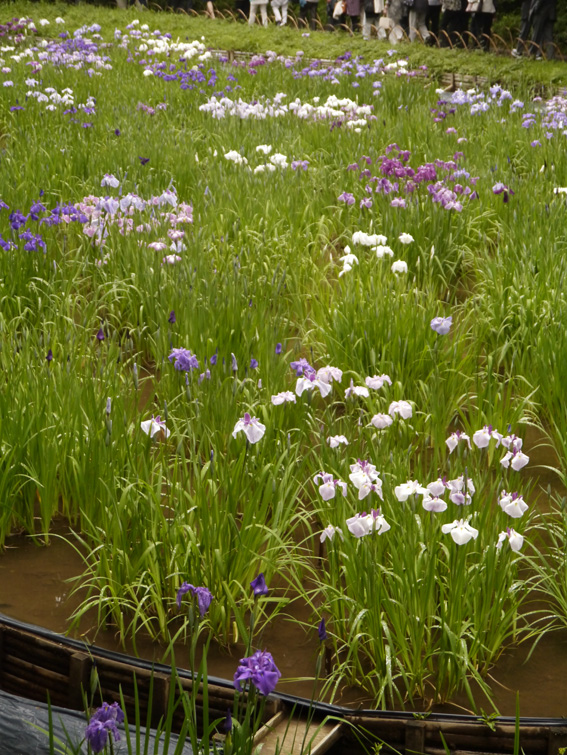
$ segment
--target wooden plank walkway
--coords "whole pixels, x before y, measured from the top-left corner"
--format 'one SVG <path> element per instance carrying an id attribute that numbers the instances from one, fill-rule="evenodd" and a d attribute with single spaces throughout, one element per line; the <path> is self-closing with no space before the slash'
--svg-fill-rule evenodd
<path id="1" fill-rule="evenodd" d="M 343 723 L 331 720 L 317 721 L 294 716 L 287 711 L 280 711 L 267 722 L 258 732 L 255 738 L 255 744 L 261 744 L 261 755 L 323 755 L 341 738 L 343 731 Z"/>

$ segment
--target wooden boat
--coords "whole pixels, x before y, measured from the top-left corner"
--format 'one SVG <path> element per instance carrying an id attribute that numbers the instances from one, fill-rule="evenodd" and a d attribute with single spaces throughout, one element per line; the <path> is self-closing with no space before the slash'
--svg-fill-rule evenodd
<path id="1" fill-rule="evenodd" d="M 267 699 L 265 724 L 257 735 L 258 742 L 263 741 L 262 755 L 269 755 L 278 751 L 283 755 L 300 755 L 303 742 L 308 742 L 311 755 L 319 755 L 330 750 L 336 755 L 348 755 L 373 751 L 376 743 L 383 742 L 381 753 L 444 755 L 448 752 L 460 755 L 502 755 L 515 752 L 516 720 L 508 717 L 500 717 L 487 721 L 469 715 L 435 714 L 418 715 L 404 712 L 357 710 L 317 702 L 311 705 L 309 700 L 275 692 Z M 0 614 L 0 690 L 26 699 L 45 703 L 48 695 L 52 704 L 77 711 L 84 709 L 83 692 L 90 689 L 94 669 L 104 701 L 120 700 L 120 693 L 131 717 L 136 696 L 142 721 L 147 721 L 148 703 L 152 687 L 152 708 L 149 719 L 155 726 L 166 711 L 171 681 L 171 668 L 107 650 L 30 625 L 22 623 Z M 567 722 L 563 719 L 521 719 L 519 723 L 520 746 L 526 755 L 557 755 L 567 744 Z M 234 699 L 234 688 L 231 681 L 208 677 L 209 719 L 224 718 Z M 178 679 L 185 690 L 191 690 L 193 681 L 190 672 L 177 668 Z M 175 723 L 180 729 L 183 713 L 179 710 Z M 3 734 L 0 730 L 0 753 Z M 198 689 L 198 705 L 202 700 Z"/>

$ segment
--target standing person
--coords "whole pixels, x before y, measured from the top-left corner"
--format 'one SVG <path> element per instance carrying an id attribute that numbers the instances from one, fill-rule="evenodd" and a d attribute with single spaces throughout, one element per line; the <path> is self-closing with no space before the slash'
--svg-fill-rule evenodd
<path id="1" fill-rule="evenodd" d="M 309 18 L 309 26 L 311 30 L 315 30 L 317 27 L 316 21 L 317 13 L 318 0 L 307 0 L 304 2 L 300 0 L 300 11 L 299 18 L 305 21 Z"/>
<path id="2" fill-rule="evenodd" d="M 531 27 L 531 18 L 530 14 L 531 0 L 522 0 L 521 13 L 521 25 L 516 48 L 512 50 L 512 56 L 520 59 L 526 50 L 526 43 L 529 38 Z"/>
<path id="3" fill-rule="evenodd" d="M 245 19 L 248 18 L 250 11 L 250 4 L 249 0 L 236 0 L 235 5 L 235 12 Z"/>
<path id="4" fill-rule="evenodd" d="M 439 27 L 441 11 L 441 0 L 428 0 L 427 26 L 429 30 L 435 37 L 439 37 Z"/>
<path id="5" fill-rule="evenodd" d="M 553 36 L 553 31 L 554 23 L 557 18 L 557 0 L 532 0 L 530 10 L 533 26 L 532 42 L 531 53 L 535 54 L 536 60 L 541 60 L 544 54 L 547 59 L 551 59 L 554 57 Z"/>
<path id="6" fill-rule="evenodd" d="M 403 2 L 403 0 L 387 0 L 386 6 L 387 10 L 387 15 L 391 22 L 392 27 L 389 36 L 389 42 L 393 45 L 400 41 L 404 38 L 404 32 L 402 24 L 404 18 L 406 7 Z"/>
<path id="7" fill-rule="evenodd" d="M 288 10 L 288 0 L 271 0 L 272 7 L 276 21 L 276 26 L 285 26 L 287 22 Z"/>
<path id="8" fill-rule="evenodd" d="M 415 41 L 418 31 L 424 42 L 426 42 L 430 35 L 426 22 L 429 4 L 428 5 L 428 0 L 414 0 L 409 11 L 409 37 L 411 42 Z"/>
<path id="9" fill-rule="evenodd" d="M 442 0 L 443 19 L 441 25 L 441 31 L 445 33 L 441 42 L 441 46 L 462 46 L 464 42 L 462 35 L 468 30 L 468 16 L 466 10 L 468 4 L 467 0 Z"/>
<path id="10" fill-rule="evenodd" d="M 369 40 L 371 37 L 372 26 L 378 27 L 380 18 L 385 11 L 385 7 L 384 0 L 364 0 L 364 7 L 363 5 L 364 14 L 362 30 L 363 39 Z"/>
<path id="11" fill-rule="evenodd" d="M 267 0 L 250 0 L 250 14 L 248 22 L 250 26 L 254 25 L 258 8 L 260 9 L 262 21 L 262 26 L 267 27 L 268 25 Z"/>
<path id="12" fill-rule="evenodd" d="M 493 19 L 496 13 L 496 8 L 493 0 L 471 0 L 468 5 L 467 11 L 472 14 L 470 29 L 471 33 L 477 40 L 483 50 L 488 51 L 490 47 L 490 37 Z"/>
<path id="13" fill-rule="evenodd" d="M 362 9 L 361 4 L 361 0 L 346 0 L 346 9 L 347 15 L 350 20 L 352 31 L 355 32 L 360 30 L 360 17 Z"/>

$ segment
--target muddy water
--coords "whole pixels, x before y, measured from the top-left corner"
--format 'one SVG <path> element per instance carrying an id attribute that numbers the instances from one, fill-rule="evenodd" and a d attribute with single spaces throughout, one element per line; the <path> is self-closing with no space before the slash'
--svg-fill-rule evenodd
<path id="1" fill-rule="evenodd" d="M 78 596 L 69 595 L 72 586 L 67 581 L 82 573 L 84 564 L 78 552 L 60 536 L 53 537 L 48 547 L 37 546 L 30 538 L 18 536 L 8 538 L 6 552 L 0 556 L 0 612 L 13 618 L 64 634 L 68 626 L 68 618 L 81 602 Z M 313 691 L 313 682 L 293 681 L 299 677 L 314 677 L 317 646 L 296 623 L 280 619 L 267 629 L 259 639 L 262 646 L 270 649 L 282 674 L 282 679 L 278 685 L 278 691 L 309 697 Z M 237 646 L 230 652 L 213 644 L 208 655 L 209 674 L 231 680 L 245 648 Z M 123 650 L 117 642 L 113 631 L 96 631 L 96 613 L 92 612 L 90 621 L 84 621 L 74 637 L 95 641 L 97 645 L 117 651 Z M 138 655 L 149 660 L 162 661 L 165 648 L 147 638 L 138 638 L 136 645 Z M 181 666 L 187 666 L 187 650 L 180 646 L 175 650 L 177 663 Z M 309 619 L 308 611 L 295 610 L 295 618 L 307 623 Z M 359 696 L 354 693 L 347 696 L 347 701 L 355 701 Z M 127 646 L 125 651 L 134 654 L 133 648 Z"/>
<path id="2" fill-rule="evenodd" d="M 65 531 L 64 524 L 54 525 L 54 535 L 48 547 L 39 547 L 29 538 L 18 536 L 8 538 L 6 552 L 0 556 L 0 612 L 19 620 L 62 633 L 66 631 L 69 617 L 79 603 L 78 596 L 70 596 L 69 580 L 82 572 L 84 565 L 79 553 L 61 536 Z M 567 717 L 567 630 L 545 635 L 528 659 L 531 648 L 529 643 L 507 652 L 501 657 L 491 673 L 494 701 L 501 714 L 515 716 L 516 694 L 520 694 L 520 712 L 522 716 L 549 717 Z M 314 676 L 317 644 L 311 631 L 308 637 L 299 624 L 281 618 L 267 629 L 261 639 L 262 646 L 270 649 L 283 676 L 277 690 L 310 698 L 313 691 L 312 683 L 298 678 Z M 547 507 L 545 491 L 550 487 L 555 494 L 564 495 L 555 475 L 542 466 L 556 466 L 556 461 L 534 432 L 529 432 L 527 445 L 533 480 L 542 494 L 538 504 Z M 231 679 L 244 649 L 237 647 L 231 653 L 213 644 L 208 657 L 209 674 Z M 149 660 L 162 661 L 164 648 L 143 638 L 137 641 L 138 655 Z M 354 690 L 346 690 L 340 703 L 356 707 L 370 707 L 371 703 Z M 109 631 L 99 631 L 96 635 L 96 644 L 110 649 L 121 650 L 113 633 Z M 96 617 L 93 612 L 90 622 L 85 620 L 77 637 L 91 640 L 95 639 Z M 443 706 L 442 710 L 449 712 L 468 711 L 469 705 L 464 697 L 456 700 L 454 706 Z M 294 609 L 294 618 L 307 623 L 310 618 L 306 610 L 298 607 Z M 177 664 L 185 666 L 186 650 L 180 647 L 176 651 Z M 490 713 L 490 706 L 479 697 L 477 703 Z"/>

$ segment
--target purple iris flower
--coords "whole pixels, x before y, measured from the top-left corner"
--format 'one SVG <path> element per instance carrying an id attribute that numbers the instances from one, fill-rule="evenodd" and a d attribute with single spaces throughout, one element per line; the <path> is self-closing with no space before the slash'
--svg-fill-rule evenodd
<path id="1" fill-rule="evenodd" d="M 171 324 L 175 324 L 176 322 L 176 318 L 175 311 L 173 310 L 169 313 L 168 322 Z"/>
<path id="2" fill-rule="evenodd" d="M 274 662 L 272 655 L 266 651 L 257 651 L 250 657 L 241 659 L 240 663 L 234 676 L 234 686 L 238 691 L 242 691 L 241 683 L 250 680 L 262 695 L 267 696 L 274 690 L 281 675 Z"/>
<path id="3" fill-rule="evenodd" d="M 259 573 L 257 577 L 250 583 L 252 589 L 255 597 L 264 596 L 268 594 L 269 590 L 266 584 L 265 580 L 264 573 Z"/>
<path id="4" fill-rule="evenodd" d="M 282 352 L 282 344 L 278 342 L 276 345 L 275 349 L 275 353 L 276 355 L 280 355 Z"/>
<path id="5" fill-rule="evenodd" d="M 0 248 L 1 248 L 5 251 L 9 251 L 16 246 L 12 241 L 4 239 L 0 233 Z"/>
<path id="6" fill-rule="evenodd" d="M 142 166 L 145 166 L 150 160 L 150 158 L 143 157 L 139 156 L 138 158 Z"/>
<path id="7" fill-rule="evenodd" d="M 222 729 L 225 734 L 227 734 L 232 731 L 233 724 L 232 719 L 232 714 L 230 708 L 228 708 L 226 717 L 222 725 Z"/>
<path id="8" fill-rule="evenodd" d="M 432 319 L 430 325 L 432 329 L 440 335 L 444 335 L 448 334 L 452 325 L 452 316 L 445 318 L 439 316 Z"/>
<path id="9" fill-rule="evenodd" d="M 498 182 L 493 186 L 492 190 L 495 195 L 503 194 L 503 199 L 504 203 L 508 203 L 510 195 L 514 195 L 514 192 L 506 185 L 501 182 Z"/>
<path id="10" fill-rule="evenodd" d="M 94 753 L 99 753 L 103 751 L 106 746 L 109 734 L 113 735 L 116 741 L 120 741 L 120 736 L 117 725 L 124 721 L 124 714 L 117 702 L 110 705 L 106 702 L 94 712 L 85 731 L 85 739 Z"/>
<path id="11" fill-rule="evenodd" d="M 97 340 L 100 342 L 102 342 L 105 338 L 103 327 L 101 326 L 99 330 L 96 335 Z"/>
<path id="12" fill-rule="evenodd" d="M 205 587 L 196 587 L 186 582 L 184 582 L 177 592 L 176 603 L 179 609 L 181 606 L 182 596 L 188 592 L 191 592 L 193 596 L 197 598 L 199 613 L 201 617 L 207 612 L 213 599 L 213 596 L 209 590 Z"/>
<path id="13" fill-rule="evenodd" d="M 28 217 L 22 214 L 19 210 L 16 210 L 9 215 L 9 220 L 12 230 L 16 231 L 24 225 L 27 221 Z"/>
<path id="14" fill-rule="evenodd" d="M 196 356 L 189 350 L 182 348 L 177 349 L 172 349 L 171 353 L 168 358 L 171 363 L 174 359 L 175 361 L 174 366 L 176 370 L 188 372 L 194 369 L 199 369 L 199 363 Z"/>
<path id="15" fill-rule="evenodd" d="M 252 356 L 250 363 L 250 369 L 257 369 L 258 367 L 258 361 L 254 358 Z"/>
<path id="16" fill-rule="evenodd" d="M 300 360 L 294 361 L 290 363 L 290 367 L 296 372 L 296 377 L 301 377 L 305 373 L 315 372 L 314 368 L 308 363 L 306 359 L 302 358 Z"/>
<path id="17" fill-rule="evenodd" d="M 218 358 L 218 349 L 211 357 L 209 361 L 210 361 L 211 366 L 215 366 L 217 364 Z"/>
<path id="18" fill-rule="evenodd" d="M 355 203 L 355 199 L 353 193 L 344 192 L 338 197 L 338 201 L 344 202 L 345 204 L 349 206 L 354 204 Z"/>
<path id="19" fill-rule="evenodd" d="M 53 358 L 53 353 L 51 347 L 48 351 L 46 358 L 46 360 L 49 364 L 52 360 Z"/>
<path id="20" fill-rule="evenodd" d="M 35 234 L 28 230 L 26 230 L 19 234 L 19 238 L 25 241 L 24 250 L 27 251 L 38 251 L 39 248 L 43 248 L 45 251 L 46 246 L 41 235 Z"/>
<path id="21" fill-rule="evenodd" d="M 237 372 L 238 368 L 238 366 L 236 358 L 234 354 L 235 353 L 231 353 L 232 365 L 231 364 L 233 373 L 234 372 Z"/>
<path id="22" fill-rule="evenodd" d="M 321 621 L 318 626 L 318 631 L 319 641 L 324 642 L 327 638 L 325 619 L 323 618 L 322 617 Z"/>

